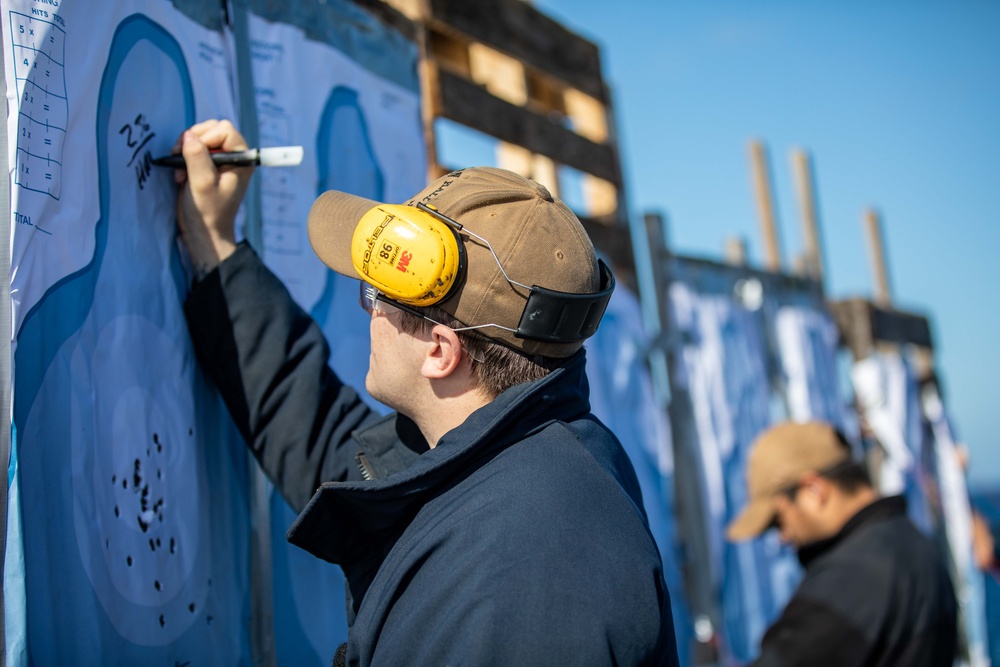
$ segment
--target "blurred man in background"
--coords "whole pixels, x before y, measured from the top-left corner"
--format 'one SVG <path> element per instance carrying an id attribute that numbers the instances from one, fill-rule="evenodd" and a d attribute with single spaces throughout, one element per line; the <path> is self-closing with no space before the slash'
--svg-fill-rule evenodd
<path id="1" fill-rule="evenodd" d="M 957 612 L 953 587 L 940 554 L 907 518 L 905 500 L 901 497 L 880 498 L 869 479 L 865 464 L 852 458 L 850 447 L 842 435 L 827 423 L 782 423 L 763 433 L 752 445 L 747 473 L 749 504 L 729 526 L 726 534 L 733 542 L 753 538 L 773 527 L 779 530 L 783 541 L 794 546 L 806 573 L 781 616 L 765 633 L 756 667 L 833 666 L 952 666 L 957 648 Z"/>

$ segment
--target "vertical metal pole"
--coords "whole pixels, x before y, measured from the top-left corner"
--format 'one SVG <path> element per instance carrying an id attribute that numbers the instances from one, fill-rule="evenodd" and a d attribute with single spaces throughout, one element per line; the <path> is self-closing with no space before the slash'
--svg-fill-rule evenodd
<path id="1" fill-rule="evenodd" d="M 648 213 L 643 216 L 643 226 L 631 224 L 630 235 L 632 241 L 640 303 L 645 329 L 650 340 L 655 342 L 653 348 L 648 351 L 648 359 L 651 375 L 651 380 L 658 405 L 665 410 L 670 400 L 669 378 L 665 351 L 662 345 L 663 335 L 666 330 L 667 284 L 664 256 L 666 252 L 664 217 L 656 213 Z"/>
<path id="2" fill-rule="evenodd" d="M 645 254 L 649 279 L 656 288 L 649 294 L 650 305 L 643 299 L 644 315 L 655 343 L 649 354 L 651 373 L 657 397 L 667 412 L 672 436 L 674 463 L 674 492 L 678 539 L 683 546 L 681 570 L 686 601 L 695 625 L 695 640 L 690 657 L 694 664 L 714 664 L 719 655 L 710 640 L 722 625 L 722 611 L 716 599 L 712 574 L 706 564 L 711 559 L 705 530 L 706 518 L 696 434 L 693 419 L 694 409 L 688 391 L 682 386 L 677 386 L 674 374 L 679 363 L 677 357 L 682 352 L 680 339 L 671 335 L 669 291 L 674 278 L 674 262 L 669 248 L 667 222 L 660 214 L 648 214 L 644 217 L 645 235 L 633 230 L 633 244 L 640 237 L 645 239 Z M 637 272 L 640 276 L 640 251 L 636 255 Z"/>
<path id="3" fill-rule="evenodd" d="M 824 265 L 822 247 L 819 232 L 818 214 L 816 202 L 813 171 L 810 157 L 804 150 L 794 149 L 791 154 L 791 160 L 798 196 L 805 248 L 806 274 L 822 283 L 824 275 Z"/>
<path id="4" fill-rule="evenodd" d="M 881 307 L 890 307 L 892 303 L 892 297 L 889 280 L 881 221 L 879 213 L 873 208 L 867 208 L 864 214 L 869 251 L 874 283 L 874 302 Z"/>
<path id="5" fill-rule="evenodd" d="M 752 141 L 749 146 L 753 185 L 758 208 L 765 255 L 764 264 L 769 271 L 780 272 L 782 265 L 782 260 L 772 193 L 771 181 L 766 146 L 760 141 Z"/>
<path id="6" fill-rule="evenodd" d="M 274 629 L 274 593 L 270 504 L 271 486 L 260 468 L 247 451 L 250 460 L 248 477 L 251 520 L 250 584 L 251 588 L 251 647 L 255 664 L 262 667 L 274 667 L 277 663 Z M 259 132 L 251 62 L 248 17 L 249 11 L 246 0 L 229 0 L 228 11 L 233 39 L 236 63 L 238 106 L 240 118 L 240 130 L 250 146 L 259 146 Z M 245 239 L 263 258 L 262 210 L 260 180 L 254 177 L 251 181 L 244 203 L 245 223 Z"/>

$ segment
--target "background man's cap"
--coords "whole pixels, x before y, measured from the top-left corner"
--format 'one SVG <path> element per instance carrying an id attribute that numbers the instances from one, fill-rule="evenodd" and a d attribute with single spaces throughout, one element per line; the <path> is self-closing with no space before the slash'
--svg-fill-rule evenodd
<path id="1" fill-rule="evenodd" d="M 600 291 L 600 276 L 594 246 L 574 213 L 540 184 L 509 171 L 485 166 L 456 171 L 436 180 L 406 203 L 424 202 L 490 242 L 511 280 L 527 285 L 580 294 Z M 472 237 L 462 235 L 467 257 L 466 279 L 437 305 L 467 326 L 496 323 L 516 330 L 528 297 L 527 290 L 508 283 L 488 248 Z M 317 198 L 308 216 L 309 237 L 314 251 L 332 270 L 352 278 L 360 277 L 351 260 L 351 239 L 361 216 L 380 203 L 337 191 L 328 191 Z M 562 358 L 574 354 L 583 342 L 556 343 L 516 338 L 512 332 L 488 326 L 478 332 L 526 354 Z"/>
<path id="2" fill-rule="evenodd" d="M 794 487 L 805 473 L 823 471 L 850 460 L 851 452 L 842 442 L 836 431 L 831 425 L 819 422 L 799 423 L 786 422 L 775 426 L 761 434 L 752 444 L 747 471 L 749 504 L 727 527 L 727 537 L 734 542 L 759 536 L 772 524 L 776 513 L 776 499 L 780 493 Z"/>

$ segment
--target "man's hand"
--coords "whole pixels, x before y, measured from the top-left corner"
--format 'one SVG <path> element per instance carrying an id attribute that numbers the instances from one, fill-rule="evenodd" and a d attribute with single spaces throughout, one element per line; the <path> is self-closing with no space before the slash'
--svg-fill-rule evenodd
<path id="1" fill-rule="evenodd" d="M 236 246 L 235 235 L 235 218 L 253 172 L 253 167 L 229 167 L 217 168 L 210 158 L 210 150 L 237 151 L 248 149 L 244 138 L 229 121 L 208 120 L 193 126 L 182 134 L 175 145 L 174 152 L 183 154 L 187 170 L 175 170 L 175 182 L 181 187 L 178 195 L 177 210 L 179 231 L 189 253 L 196 277 L 202 278 L 235 251 Z"/>

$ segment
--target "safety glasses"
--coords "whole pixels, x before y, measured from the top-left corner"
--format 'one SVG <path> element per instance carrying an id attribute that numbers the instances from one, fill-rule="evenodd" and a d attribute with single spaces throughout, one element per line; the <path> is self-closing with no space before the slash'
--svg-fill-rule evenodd
<path id="1" fill-rule="evenodd" d="M 429 317 L 418 309 L 396 302 L 389 298 L 372 285 L 362 281 L 360 285 L 359 305 L 371 316 L 375 311 L 386 315 L 401 311 L 441 326 L 448 326 Z M 475 362 L 483 363 L 483 359 L 476 356 L 463 344 L 463 348 Z M 454 332 L 478 329 L 482 327 L 450 327 Z"/>
<path id="2" fill-rule="evenodd" d="M 374 312 L 379 312 L 386 314 L 402 311 L 435 324 L 447 326 L 428 316 L 419 309 L 393 300 L 370 284 L 362 281 L 360 287 L 359 305 L 370 315 Z M 481 326 L 449 327 L 454 331 L 467 331 L 493 325 L 479 325 Z"/>
<path id="3" fill-rule="evenodd" d="M 375 311 L 387 314 L 405 309 L 402 305 L 395 305 L 373 286 L 362 281 L 360 285 L 359 305 L 371 316 Z M 424 315 L 411 311 L 412 314 L 422 317 Z"/>

